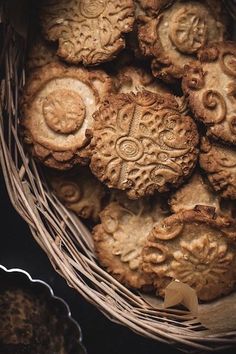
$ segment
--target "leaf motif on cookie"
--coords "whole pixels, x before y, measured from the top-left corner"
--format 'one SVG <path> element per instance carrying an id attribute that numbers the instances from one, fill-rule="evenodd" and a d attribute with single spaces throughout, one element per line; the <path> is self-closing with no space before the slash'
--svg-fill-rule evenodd
<path id="1" fill-rule="evenodd" d="M 82 63 L 86 65 L 94 65 L 111 60 L 115 57 L 119 51 L 125 47 L 125 41 L 123 34 L 131 31 L 133 26 L 134 18 L 134 5 L 132 0 L 122 0 L 118 2 L 115 0 L 62 0 L 48 0 L 41 3 L 40 8 L 40 15 L 44 36 L 51 41 L 58 41 L 58 50 L 57 54 L 69 63 Z"/>
<path id="2" fill-rule="evenodd" d="M 146 195 L 153 194 L 155 190 L 162 192 L 169 190 L 170 185 L 179 185 L 185 176 L 190 174 L 195 165 L 197 157 L 198 132 L 194 123 L 191 118 L 178 112 L 179 105 L 173 96 L 167 94 L 163 96 L 146 91 L 135 94 L 121 94 L 112 96 L 102 103 L 99 110 L 95 113 L 94 136 L 91 144 L 92 150 L 91 169 L 96 176 L 110 187 L 126 190 L 130 198 L 136 199 Z"/>

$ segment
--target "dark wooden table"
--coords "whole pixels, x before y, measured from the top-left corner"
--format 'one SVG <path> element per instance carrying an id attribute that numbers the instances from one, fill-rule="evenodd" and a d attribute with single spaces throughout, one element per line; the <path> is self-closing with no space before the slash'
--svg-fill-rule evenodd
<path id="1" fill-rule="evenodd" d="M 23 269 L 30 273 L 33 278 L 41 279 L 48 283 L 53 289 L 56 295 L 63 298 L 69 305 L 74 319 L 78 321 L 81 327 L 83 335 L 83 342 L 86 347 L 89 354 L 164 354 L 164 353 L 177 354 L 181 352 L 176 349 L 152 340 L 146 339 L 136 334 L 124 327 L 113 323 L 104 316 L 93 306 L 87 302 L 76 292 L 67 286 L 66 282 L 55 272 L 47 257 L 34 240 L 25 222 L 19 216 L 14 209 L 9 200 L 5 187 L 4 180 L 0 172 L 0 215 L 1 224 L 0 247 L 0 263 L 6 267 L 11 268 L 15 267 Z M 227 352 L 227 354 L 236 352 L 232 350 Z"/>

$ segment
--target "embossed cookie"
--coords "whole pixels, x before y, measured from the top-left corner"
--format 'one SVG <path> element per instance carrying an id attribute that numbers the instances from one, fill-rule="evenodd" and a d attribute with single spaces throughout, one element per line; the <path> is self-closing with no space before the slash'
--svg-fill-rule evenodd
<path id="1" fill-rule="evenodd" d="M 99 263 L 103 266 L 118 280 L 125 285 L 135 288 L 144 288 L 152 285 L 152 280 L 150 276 L 145 274 L 140 267 L 142 249 L 149 233 L 152 229 L 155 223 L 163 218 L 162 211 L 158 202 L 153 205 L 146 200 L 132 201 L 124 198 L 122 204 L 122 201 L 110 203 L 101 214 L 101 224 L 96 226 L 93 231 L 95 248 Z"/>
<path id="2" fill-rule="evenodd" d="M 22 114 L 22 119 L 21 123 L 24 129 L 24 141 L 29 147 L 33 155 L 46 165 L 58 169 L 67 169 L 78 163 L 86 163 L 87 159 L 83 157 L 90 140 L 89 130 L 92 125 L 92 115 L 96 109 L 101 99 L 111 91 L 112 87 L 112 81 L 103 71 L 99 70 L 89 71 L 83 68 L 78 67 L 68 67 L 58 64 L 50 64 L 34 72 L 28 80 L 24 92 L 21 106 Z"/>
<path id="3" fill-rule="evenodd" d="M 224 42 L 210 46 L 199 53 L 199 62 L 187 67 L 183 80 L 183 89 L 189 103 L 191 109 L 197 118 L 201 120 L 206 126 L 208 135 L 232 144 L 236 144 L 236 86 L 235 82 L 236 78 L 236 44 L 233 42 Z"/>
<path id="4" fill-rule="evenodd" d="M 173 280 L 178 280 L 191 286 L 197 293 L 199 299 L 206 301 L 213 300 L 232 291 L 236 283 L 236 225 L 226 218 L 217 217 L 213 214 L 207 214 L 204 209 L 197 211 L 184 211 L 173 215 L 165 219 L 153 228 L 143 252 L 143 269 L 149 275 L 155 276 L 154 284 L 158 293 L 163 297 L 165 287 Z"/>
<path id="5" fill-rule="evenodd" d="M 198 134 L 196 126 L 191 118 L 179 113 L 179 105 L 174 96 L 166 94 L 162 96 L 148 91 L 144 91 L 136 94 L 123 94 L 113 95 L 104 100 L 99 109 L 94 115 L 95 121 L 93 128 L 93 138 L 91 143 L 92 155 L 90 166 L 93 173 L 110 187 L 125 190 L 131 199 L 135 199 L 152 194 L 156 191 L 164 192 L 169 190 L 171 186 L 179 186 L 192 171 L 195 165 L 198 155 Z"/>
<path id="6" fill-rule="evenodd" d="M 125 41 L 122 35 L 132 30 L 134 18 L 134 7 L 133 0 L 75 0 L 43 0 L 40 10 L 41 23 L 44 35 L 49 41 L 58 41 L 58 55 L 69 63 L 78 63 L 82 62 L 85 65 L 93 65 L 108 61 L 113 59 L 121 49 L 125 48 Z"/>
<path id="7" fill-rule="evenodd" d="M 205 46 L 215 42 L 222 41 L 225 37 L 225 26 L 224 13 L 222 7 L 222 2 L 219 0 L 197 1 L 179 1 L 170 2 L 170 7 L 159 7 L 155 2 L 153 7 L 147 7 L 147 16 L 141 16 L 139 19 L 139 39 L 140 47 L 144 55 L 153 58 L 152 65 L 152 71 L 155 76 L 162 79 L 167 82 L 173 82 L 177 79 L 182 79 L 184 66 L 196 60 L 196 53 Z"/>
<path id="8" fill-rule="evenodd" d="M 222 197 L 231 199 L 236 200 L 236 148 L 232 148 L 217 144 L 218 143 L 211 142 L 207 139 L 203 137 L 201 145 L 200 165 L 206 173 L 209 181 L 215 191 L 219 193 Z"/>
<path id="9" fill-rule="evenodd" d="M 85 219 L 89 219 L 95 222 L 99 221 L 99 213 L 101 212 L 103 205 L 103 199 L 105 195 L 105 189 L 103 185 L 94 177 L 88 168 L 84 167 L 80 167 L 72 172 L 54 173 L 49 174 L 48 178 L 53 190 L 55 194 L 67 208 L 75 212 L 79 216 Z"/>
<path id="10" fill-rule="evenodd" d="M 199 171 L 196 171 L 189 181 L 177 190 L 171 197 L 169 201 L 170 206 L 172 211 L 175 213 L 185 210 L 190 210 L 194 209 L 198 205 L 202 205 L 212 207 L 219 213 L 220 207 L 220 197 L 212 191 L 208 184 L 204 180 L 202 176 Z"/>

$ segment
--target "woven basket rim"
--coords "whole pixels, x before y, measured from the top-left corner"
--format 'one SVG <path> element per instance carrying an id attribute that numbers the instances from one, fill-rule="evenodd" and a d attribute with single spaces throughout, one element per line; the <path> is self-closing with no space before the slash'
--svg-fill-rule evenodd
<path id="1" fill-rule="evenodd" d="M 1 83 L 2 94 L 0 114 L 0 161 L 9 197 L 13 206 L 29 226 L 33 237 L 46 254 L 57 272 L 66 280 L 68 284 L 81 294 L 85 299 L 94 305 L 111 320 L 124 325 L 143 336 L 176 346 L 183 351 L 196 351 L 203 350 L 208 351 L 226 349 L 236 344 L 236 330 L 232 332 L 219 333 L 214 335 L 199 330 L 201 326 L 193 317 L 182 311 L 159 308 L 154 308 L 138 293 L 133 292 L 122 285 L 98 265 L 95 259 L 91 234 L 77 217 L 65 208 L 49 189 L 45 180 L 40 166 L 24 151 L 18 126 L 18 88 L 22 87 L 25 81 L 24 70 L 19 70 L 21 66 L 20 54 L 23 53 L 24 42 L 7 24 L 3 25 L 4 13 L 0 7 L 0 24 L 5 34 L 11 31 L 10 35 L 4 36 L 4 42 L 1 47 L 5 49 L 4 55 L 1 55 L 1 65 L 4 65 L 5 76 Z"/>

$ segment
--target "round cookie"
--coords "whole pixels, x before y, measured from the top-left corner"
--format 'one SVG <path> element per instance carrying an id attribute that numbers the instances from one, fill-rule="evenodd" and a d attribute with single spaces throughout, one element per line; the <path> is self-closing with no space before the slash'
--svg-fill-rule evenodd
<path id="1" fill-rule="evenodd" d="M 212 208 L 215 208 L 216 212 L 220 212 L 220 197 L 212 191 L 208 184 L 204 180 L 199 171 L 196 171 L 187 183 L 182 186 L 174 193 L 172 195 L 169 200 L 169 204 L 173 213 L 177 213 L 181 211 L 194 209 L 196 206 L 201 205 Z"/>
<path id="2" fill-rule="evenodd" d="M 148 275 L 155 276 L 154 284 L 158 293 L 162 296 L 167 285 L 174 280 L 178 280 L 191 286 L 196 292 L 199 299 L 205 301 L 213 300 L 221 296 L 229 293 L 234 289 L 236 281 L 236 225 L 230 220 L 226 218 L 216 217 L 215 214 L 209 214 L 204 208 L 194 211 L 184 211 L 170 216 L 154 227 L 148 238 L 146 245 L 143 251 L 143 269 Z"/>
<path id="3" fill-rule="evenodd" d="M 231 199 L 236 200 L 236 148 L 230 148 L 226 146 L 220 145 L 205 138 L 203 138 L 201 144 L 200 165 L 205 172 L 211 185 L 215 191 L 219 193 L 222 197 Z"/>
<path id="4" fill-rule="evenodd" d="M 68 169 L 79 163 L 87 163 L 86 154 L 86 147 L 90 141 L 90 131 L 93 121 L 92 116 L 102 98 L 106 95 L 111 92 L 113 85 L 111 80 L 105 72 L 98 70 L 89 71 L 80 67 L 66 67 L 61 64 L 48 64 L 40 69 L 32 73 L 27 82 L 24 91 L 21 104 L 22 118 L 21 123 L 23 128 L 24 140 L 29 147 L 33 155 L 46 165 L 58 169 Z"/>
<path id="5" fill-rule="evenodd" d="M 152 205 L 148 200 L 131 201 L 126 198 L 124 198 L 118 202 L 112 202 L 106 207 L 100 215 L 101 219 L 101 224 L 97 225 L 93 230 L 94 244 L 99 263 L 103 266 L 119 281 L 124 285 L 138 289 L 152 286 L 152 278 L 144 273 L 140 266 L 142 249 L 148 235 L 157 221 L 161 220 L 164 216 L 162 211 L 160 201 Z"/>
<path id="6" fill-rule="evenodd" d="M 117 0 L 74 0 L 43 0 L 40 5 L 40 15 L 41 23 L 44 35 L 49 41 L 58 41 L 58 49 L 57 54 L 69 63 L 78 63 L 82 62 L 85 65 L 94 65 L 111 60 L 116 57 L 117 53 L 125 47 L 125 41 L 122 35 L 132 30 L 134 19 L 134 7 L 133 0 L 120 0 L 118 3 Z"/>
<path id="7" fill-rule="evenodd" d="M 105 195 L 105 188 L 92 174 L 88 168 L 84 167 L 78 167 L 74 172 L 69 171 L 61 173 L 48 173 L 48 179 L 54 193 L 61 201 L 67 208 L 73 211 L 80 217 L 85 219 L 89 219 L 97 223 L 99 219 L 99 214 L 102 210 L 102 206 L 103 199 Z"/>
<path id="8" fill-rule="evenodd" d="M 232 42 L 224 42 L 215 44 L 210 47 L 206 48 L 199 53 L 199 61 L 187 67 L 183 79 L 182 87 L 189 103 L 189 105 L 195 116 L 205 124 L 207 128 L 207 134 L 217 139 L 236 145 L 236 102 L 235 98 L 236 92 L 236 87 L 235 83 L 236 75 L 236 43 Z"/>
<path id="9" fill-rule="evenodd" d="M 167 82 L 172 83 L 182 78 L 184 71 L 184 66 L 196 60 L 196 55 L 198 51 L 207 45 L 215 42 L 224 40 L 226 31 L 224 11 L 223 10 L 222 1 L 216 0 L 200 1 L 202 0 L 184 1 L 169 1 L 169 7 L 162 7 L 168 4 L 167 0 L 162 4 L 158 5 L 158 2 L 154 1 L 153 6 L 150 4 L 145 6 L 146 1 L 141 1 L 146 9 L 147 15 L 139 17 L 139 41 L 141 50 L 144 55 L 153 58 L 152 65 L 152 69 L 153 75 Z"/>
<path id="10" fill-rule="evenodd" d="M 112 95 L 101 104 L 99 110 L 94 114 L 95 122 L 93 128 L 93 138 L 91 144 L 92 154 L 90 167 L 93 173 L 110 187 L 125 190 L 131 199 L 136 199 L 148 195 L 152 195 L 155 191 L 166 192 L 173 186 L 179 186 L 187 176 L 191 174 L 198 156 L 198 134 L 196 126 L 191 118 L 180 113 L 180 107 L 174 96 L 166 94 L 160 95 L 147 91 L 136 93 Z"/>

